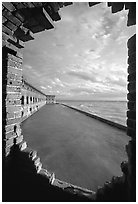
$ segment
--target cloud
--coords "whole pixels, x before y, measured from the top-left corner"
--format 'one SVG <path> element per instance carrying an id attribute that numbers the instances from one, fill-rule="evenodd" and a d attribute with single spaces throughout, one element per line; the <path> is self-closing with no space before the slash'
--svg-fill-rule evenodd
<path id="1" fill-rule="evenodd" d="M 124 34 L 125 35 L 122 34 L 119 36 L 118 37 L 116 40 L 116 41 L 119 45 L 125 41 L 127 40 L 127 36 Z"/>
<path id="2" fill-rule="evenodd" d="M 65 87 L 64 83 L 58 78 L 56 78 L 50 82 L 53 84 L 51 85 L 56 86 Z"/>
<path id="3" fill-rule="evenodd" d="M 75 93 L 79 93 L 79 94 L 83 92 L 84 93 L 86 93 L 93 94 L 95 91 L 91 89 L 79 87 L 77 88 L 70 89 L 71 92 Z"/>
<path id="4" fill-rule="evenodd" d="M 47 89 L 47 88 L 43 86 L 39 86 L 43 89 Z"/>
<path id="5" fill-rule="evenodd" d="M 46 92 L 54 93 L 66 96 L 68 94 L 75 94 L 72 96 L 77 97 L 78 94 L 85 94 L 83 95 L 97 93 L 106 94 L 110 92 L 114 93 L 115 91 L 119 93 L 126 88 L 127 62 L 127 47 L 125 47 L 127 36 L 133 33 L 129 31 L 133 26 L 127 30 L 125 12 L 114 14 L 111 13 L 111 8 L 102 3 L 96 6 L 90 8 L 87 3 L 77 3 L 60 10 L 62 20 L 55 23 L 55 29 L 46 32 L 42 32 L 37 35 L 34 41 L 30 41 L 26 45 L 24 53 L 24 73 L 30 81 L 30 83 L 36 84 Z"/>
<path id="6" fill-rule="evenodd" d="M 54 46 L 59 47 L 65 47 L 65 45 L 61 43 L 55 43 Z"/>
<path id="7" fill-rule="evenodd" d="M 125 78 L 119 77 L 118 75 L 118 77 L 114 75 L 112 76 L 107 76 L 105 79 L 106 83 L 120 86 L 125 87 L 127 84 L 127 80 L 126 82 Z"/>
<path id="8" fill-rule="evenodd" d="M 66 73 L 68 74 L 68 75 L 76 77 L 80 79 L 84 80 L 88 81 L 86 80 L 93 82 L 93 83 L 97 82 L 97 80 L 95 76 L 94 75 L 92 76 L 91 74 L 91 76 L 85 72 L 80 72 L 70 71 Z"/>

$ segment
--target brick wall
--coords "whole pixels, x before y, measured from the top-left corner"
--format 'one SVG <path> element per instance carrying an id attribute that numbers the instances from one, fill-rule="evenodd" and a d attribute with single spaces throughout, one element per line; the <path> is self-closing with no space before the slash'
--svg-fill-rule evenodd
<path id="1" fill-rule="evenodd" d="M 21 143 L 23 141 L 23 137 L 21 134 L 21 132 L 19 124 L 21 120 L 21 100 L 20 102 L 21 97 L 22 71 L 22 59 L 21 54 L 19 57 L 18 54 L 15 50 L 11 50 L 5 46 L 3 48 L 3 59 L 2 64 L 3 74 L 2 79 L 3 79 L 2 83 L 3 91 L 3 145 L 4 155 L 8 155 L 9 152 L 11 147 L 15 144 Z"/>
<path id="2" fill-rule="evenodd" d="M 128 107 L 127 118 L 128 116 L 127 122 L 127 126 L 128 126 L 127 130 L 127 134 L 133 138 L 134 139 L 135 139 L 136 133 L 136 35 L 133 35 L 128 41 L 128 90 L 129 92 L 127 96 L 128 102 Z"/>
<path id="3" fill-rule="evenodd" d="M 128 101 L 127 122 L 127 133 L 132 139 L 128 142 L 130 143 L 126 146 L 126 150 L 128 155 L 128 170 L 127 174 L 128 190 L 129 197 L 130 201 L 133 200 L 135 200 L 136 190 L 136 35 L 133 35 L 128 41 L 128 93 L 127 97 Z"/>

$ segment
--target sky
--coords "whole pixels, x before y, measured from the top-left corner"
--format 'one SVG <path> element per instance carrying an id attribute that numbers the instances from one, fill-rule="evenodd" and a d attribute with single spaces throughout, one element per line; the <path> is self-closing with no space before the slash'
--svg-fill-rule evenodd
<path id="1" fill-rule="evenodd" d="M 88 7 L 88 3 L 84 2 L 78 3 L 76 2 L 69 6 L 61 8 L 59 12 L 62 20 L 54 23 L 54 29 L 44 31 L 34 35 L 35 40 L 25 43 L 23 69 L 24 78 L 31 84 L 46 94 L 55 94 L 57 99 L 84 100 L 126 100 L 127 90 L 127 40 L 136 32 L 136 27 L 134 26 L 127 27 L 127 10 L 124 10 L 115 14 L 111 14 L 111 8 L 107 6 L 105 2 L 92 7 Z"/>

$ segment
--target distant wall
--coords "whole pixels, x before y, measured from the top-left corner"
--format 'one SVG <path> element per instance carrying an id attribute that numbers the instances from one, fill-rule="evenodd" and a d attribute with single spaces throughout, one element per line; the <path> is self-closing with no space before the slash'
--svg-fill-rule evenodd
<path id="1" fill-rule="evenodd" d="M 46 96 L 43 94 L 38 90 L 31 85 L 25 81 L 23 81 L 21 91 L 22 96 L 21 101 L 21 105 L 22 109 L 21 113 L 22 121 L 29 117 L 31 115 L 38 110 L 44 105 L 46 104 Z"/>
<path id="2" fill-rule="evenodd" d="M 55 104 L 56 102 L 55 95 L 46 95 L 46 104 Z"/>

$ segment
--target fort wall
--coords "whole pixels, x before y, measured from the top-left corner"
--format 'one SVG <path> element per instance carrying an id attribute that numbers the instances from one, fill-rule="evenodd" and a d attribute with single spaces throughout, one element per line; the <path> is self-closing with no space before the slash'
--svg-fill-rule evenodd
<path id="1" fill-rule="evenodd" d="M 37 111 L 43 106 L 46 104 L 46 95 L 41 92 L 25 81 L 23 80 L 21 91 L 22 99 L 21 97 L 21 102 L 22 112 L 21 110 L 22 121 L 24 120 Z"/>

